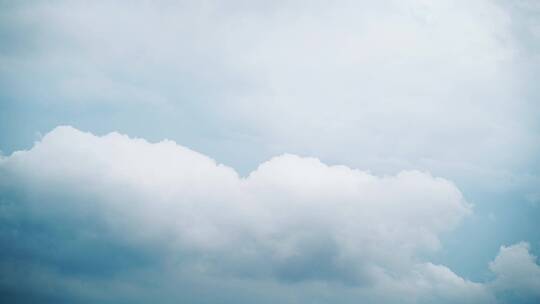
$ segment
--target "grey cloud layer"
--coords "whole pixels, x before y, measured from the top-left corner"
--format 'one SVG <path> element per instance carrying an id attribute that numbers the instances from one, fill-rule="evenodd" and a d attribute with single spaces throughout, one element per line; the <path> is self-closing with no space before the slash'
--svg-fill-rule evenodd
<path id="1" fill-rule="evenodd" d="M 459 277 L 448 268 L 420 259 L 421 254 L 438 249 L 440 234 L 455 227 L 472 210 L 459 191 L 450 181 L 417 171 L 404 171 L 394 176 L 379 177 L 343 166 L 328 166 L 313 158 L 284 155 L 270 159 L 244 178 L 231 169 L 203 155 L 169 141 L 154 144 L 115 133 L 100 137 L 68 127 L 59 127 L 46 135 L 30 150 L 17 152 L 0 160 L 0 240 L 3 247 L 1 269 L 4 277 L 0 283 L 5 298 L 25 295 L 30 299 L 52 299 L 76 302 L 107 301 L 145 301 L 142 295 L 161 294 L 163 301 L 174 301 L 180 293 L 195 303 L 215 302 L 189 286 L 223 294 L 231 300 L 241 301 L 240 288 L 254 287 L 248 297 L 266 297 L 267 301 L 278 300 L 280 292 L 290 294 L 292 298 L 280 298 L 282 302 L 304 301 L 311 298 L 356 302 L 359 297 L 374 302 L 445 302 L 492 303 L 501 293 L 537 300 L 536 288 L 540 282 L 539 269 L 525 242 L 504 248 L 490 266 L 497 279 L 485 284 L 472 282 Z"/>
<path id="2" fill-rule="evenodd" d="M 536 18 L 530 18 L 522 25 L 523 13 L 538 14 L 538 8 L 490 1 L 389 1 L 324 1 L 287 1 L 274 3 L 231 1 L 225 5 L 219 1 L 135 2 L 128 8 L 111 2 L 67 2 L 6 5 L 3 28 L 11 43 L 0 59 L 3 74 L 12 76 L 2 81 L 6 99 L 51 106 L 99 109 L 99 115 L 109 116 L 100 106 L 114 112 L 114 117 L 92 117 L 79 123 L 99 129 L 92 119 L 110 124 L 108 131 L 118 129 L 117 123 L 134 134 L 163 132 L 160 126 L 177 137 L 202 136 L 223 140 L 215 156 L 244 169 L 259 162 L 261 154 L 245 157 L 224 149 L 228 141 L 246 145 L 251 150 L 267 154 L 290 152 L 318 155 L 322 158 L 382 172 L 396 172 L 404 168 L 420 168 L 459 180 L 475 189 L 499 191 L 517 188 L 529 195 L 537 195 L 532 184 L 538 182 L 537 165 L 533 159 L 539 150 L 535 76 L 538 72 Z M 140 115 L 146 120 L 154 114 L 157 122 L 141 130 L 132 120 Z M 67 115 L 61 124 L 75 116 Z M 119 124 L 119 117 L 128 121 Z"/>

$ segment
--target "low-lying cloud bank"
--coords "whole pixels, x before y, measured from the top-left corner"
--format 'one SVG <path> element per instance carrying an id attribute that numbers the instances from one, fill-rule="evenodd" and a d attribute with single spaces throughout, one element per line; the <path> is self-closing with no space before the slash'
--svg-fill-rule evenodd
<path id="1" fill-rule="evenodd" d="M 30 150 L 17 152 L 0 160 L 0 227 L 1 261 L 0 298 L 14 302 L 45 300 L 59 302 L 146 302 L 157 297 L 160 302 L 216 303 L 235 302 L 291 303 L 304 302 L 422 303 L 427 302 L 491 303 L 517 299 L 523 302 L 540 300 L 540 269 L 525 242 L 502 248 L 489 268 L 494 274 L 493 282 L 477 283 L 461 278 L 445 266 L 432 264 L 420 258 L 420 254 L 439 249 L 439 235 L 454 228 L 472 209 L 451 181 L 418 171 L 405 171 L 393 176 L 380 176 L 342 166 L 328 166 L 316 159 L 289 155 L 278 156 L 262 164 L 247 177 L 240 177 L 234 170 L 198 153 L 169 141 L 150 143 L 115 133 L 100 137 L 68 127 L 58 127 L 46 135 Z"/>

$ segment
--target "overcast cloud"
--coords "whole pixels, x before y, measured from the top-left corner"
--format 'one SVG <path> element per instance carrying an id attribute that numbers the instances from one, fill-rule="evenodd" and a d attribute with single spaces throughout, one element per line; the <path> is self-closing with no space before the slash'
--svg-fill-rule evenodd
<path id="1" fill-rule="evenodd" d="M 1 295 L 10 302 L 126 302 L 250 303 L 254 301 L 273 303 L 457 303 L 534 303 L 539 301 L 539 270 L 536 258 L 540 249 L 540 107 L 540 5 L 535 1 L 474 0 L 290 1 L 213 1 L 26 1 L 0 2 L 0 189 Z"/>

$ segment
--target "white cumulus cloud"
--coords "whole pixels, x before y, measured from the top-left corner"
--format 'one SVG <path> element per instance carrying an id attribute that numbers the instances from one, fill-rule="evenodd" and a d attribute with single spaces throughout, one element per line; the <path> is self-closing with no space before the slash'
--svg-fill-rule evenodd
<path id="1" fill-rule="evenodd" d="M 520 297 L 529 298 L 540 300 L 540 267 L 536 263 L 536 257 L 529 252 L 530 248 L 529 244 L 525 242 L 521 242 L 510 246 L 501 246 L 498 256 L 490 263 L 489 267 L 492 272 L 496 274 L 496 279 L 491 283 L 493 288 L 498 292 L 511 292 Z"/>
<path id="2" fill-rule="evenodd" d="M 10 248 L 4 254 L 3 270 L 17 263 L 34 274 L 37 261 L 43 271 L 21 280 L 29 285 L 37 277 L 61 277 L 55 283 L 77 280 L 103 278 L 113 274 L 116 279 L 127 273 L 152 270 L 153 275 L 159 277 L 159 268 L 168 276 L 187 278 L 226 278 L 276 284 L 295 283 L 309 291 L 311 284 L 329 284 L 327 288 L 344 288 L 358 296 L 389 301 L 405 296 L 412 302 L 438 301 L 491 302 L 494 296 L 485 285 L 463 279 L 444 266 L 432 264 L 420 258 L 421 253 L 438 249 L 440 234 L 455 227 L 472 210 L 460 191 L 448 180 L 417 171 L 404 171 L 394 176 L 379 176 L 344 166 L 328 166 L 315 158 L 284 155 L 272 158 L 245 177 L 205 156 L 169 141 L 154 143 L 113 133 L 100 137 L 68 127 L 58 127 L 46 135 L 30 150 L 17 152 L 0 160 L 2 243 Z M 490 267 L 498 276 L 494 284 L 517 289 L 504 281 L 514 268 L 507 260 L 520 256 L 519 246 L 504 248 Z M 531 279 L 518 286 L 538 283 L 538 266 L 529 258 L 518 268 L 536 273 L 521 272 L 521 278 Z"/>

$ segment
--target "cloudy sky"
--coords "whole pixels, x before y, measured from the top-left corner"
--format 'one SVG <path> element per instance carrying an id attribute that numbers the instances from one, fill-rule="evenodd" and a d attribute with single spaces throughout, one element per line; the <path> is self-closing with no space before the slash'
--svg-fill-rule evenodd
<path id="1" fill-rule="evenodd" d="M 223 1 L 0 1 L 0 301 L 10 303 L 378 303 L 540 303 L 540 98 L 540 2 L 533 0 L 489 0 Z"/>

